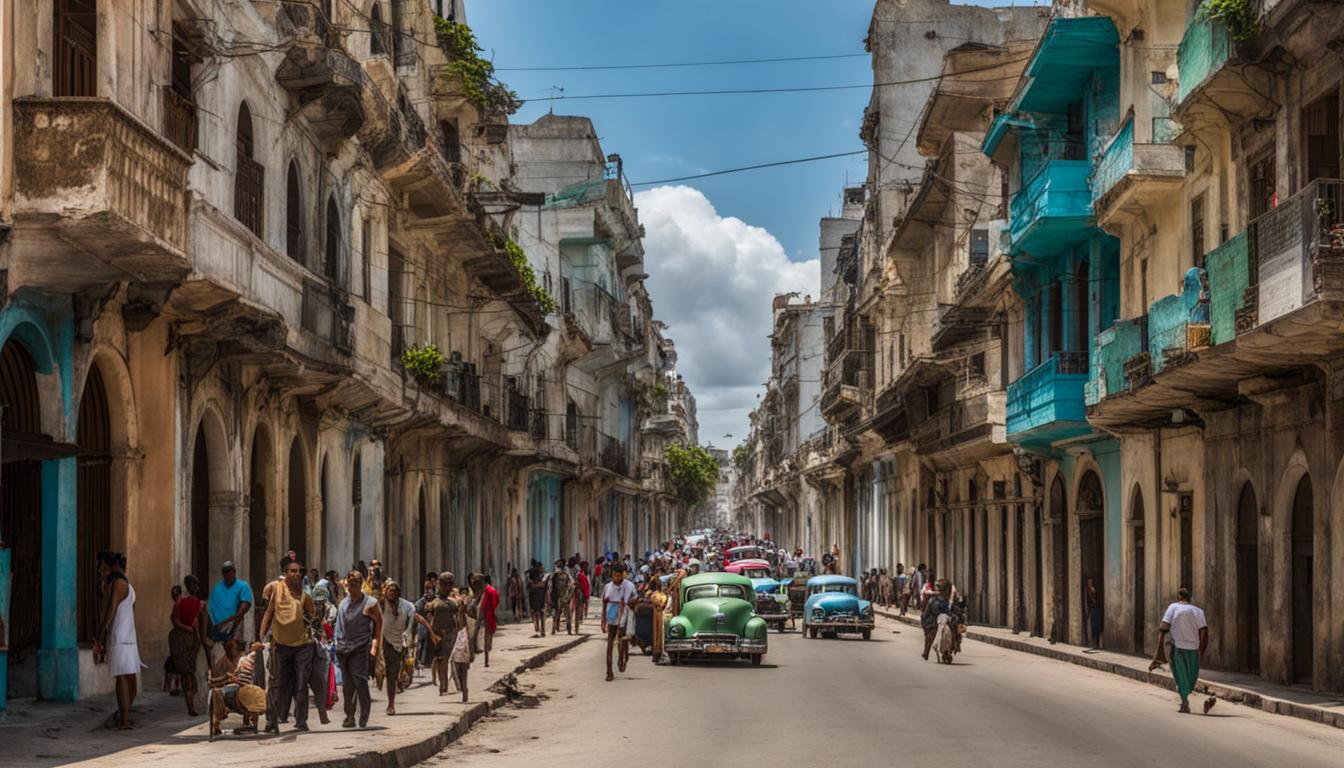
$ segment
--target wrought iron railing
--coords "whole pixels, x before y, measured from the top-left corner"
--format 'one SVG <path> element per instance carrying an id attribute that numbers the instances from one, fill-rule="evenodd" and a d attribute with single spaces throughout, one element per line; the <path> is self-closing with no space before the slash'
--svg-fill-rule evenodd
<path id="1" fill-rule="evenodd" d="M 178 147 L 189 154 L 195 151 L 198 135 L 197 107 L 191 99 L 178 93 L 170 88 L 163 89 L 164 131 L 165 136 Z"/>
<path id="2" fill-rule="evenodd" d="M 264 184 L 265 178 L 264 167 L 251 158 L 239 153 L 236 158 L 237 164 L 234 183 L 234 215 L 237 220 L 259 237 L 263 237 L 264 209 Z"/>

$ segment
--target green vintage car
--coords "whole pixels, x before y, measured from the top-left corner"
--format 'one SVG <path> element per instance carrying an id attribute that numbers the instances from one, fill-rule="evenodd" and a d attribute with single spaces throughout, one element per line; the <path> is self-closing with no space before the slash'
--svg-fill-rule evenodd
<path id="1" fill-rule="evenodd" d="M 711 657 L 750 658 L 753 664 L 760 664 L 767 649 L 767 623 L 754 612 L 754 589 L 749 578 L 735 574 L 716 572 L 687 577 L 680 584 L 680 613 L 667 623 L 664 647 L 674 665 L 684 658 L 696 656 Z"/>

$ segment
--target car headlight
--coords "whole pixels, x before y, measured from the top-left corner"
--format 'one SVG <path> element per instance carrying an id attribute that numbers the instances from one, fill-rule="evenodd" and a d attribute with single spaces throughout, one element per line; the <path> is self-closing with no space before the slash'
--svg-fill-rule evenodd
<path id="1" fill-rule="evenodd" d="M 789 602 L 788 595 L 775 595 L 775 602 L 782 605 Z"/>
<path id="2" fill-rule="evenodd" d="M 869 606 L 864 608 L 861 615 L 865 618 L 872 618 L 873 614 L 873 610 L 871 606 Z"/>
<path id="3" fill-rule="evenodd" d="M 670 629 L 670 634 L 674 637 L 680 637 L 683 635 L 684 631 L 683 627 L 679 625 L 673 625 Z"/>
<path id="4" fill-rule="evenodd" d="M 813 620 L 822 620 L 825 618 L 825 614 L 824 610 L 820 609 L 815 609 L 812 613 Z"/>

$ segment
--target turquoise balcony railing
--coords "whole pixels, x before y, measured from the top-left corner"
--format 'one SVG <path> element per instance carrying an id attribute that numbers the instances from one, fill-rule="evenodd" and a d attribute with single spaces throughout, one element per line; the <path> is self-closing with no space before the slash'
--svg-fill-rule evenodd
<path id="1" fill-rule="evenodd" d="M 1093 363 L 1091 367 L 1091 376 L 1085 391 L 1085 404 L 1094 405 L 1106 397 L 1130 390 L 1130 382 L 1126 367 L 1127 363 L 1148 349 L 1147 317 L 1137 318 L 1117 321 L 1109 328 L 1096 335 Z"/>
<path id="2" fill-rule="evenodd" d="M 1009 438 L 1021 443 L 1037 442 L 1045 443 L 1087 432 L 1084 397 L 1084 390 L 1088 377 L 1088 361 L 1086 352 L 1055 352 L 1050 358 L 1009 385 L 1007 392 L 1006 429 Z"/>
<path id="3" fill-rule="evenodd" d="M 1214 73 L 1226 63 L 1232 51 L 1232 40 L 1227 27 L 1222 23 L 1205 19 L 1198 10 L 1187 27 L 1177 53 L 1179 80 L 1177 103 L 1183 102 Z"/>
<path id="4" fill-rule="evenodd" d="M 1107 146 L 1097 163 L 1093 172 L 1090 186 L 1093 203 L 1102 197 L 1134 167 L 1134 133 L 1133 117 L 1130 116 Z"/>
<path id="5" fill-rule="evenodd" d="M 1218 346 L 1236 337 L 1236 316 L 1238 311 L 1244 307 L 1247 288 L 1252 284 L 1252 269 L 1247 231 L 1243 231 L 1208 253 L 1205 257 L 1210 298 L 1211 343 Z"/>
<path id="6" fill-rule="evenodd" d="M 1182 292 L 1162 298 L 1150 306 L 1148 323 L 1149 343 L 1152 359 L 1152 371 L 1155 375 L 1170 366 L 1183 363 L 1189 354 L 1210 344 L 1209 306 L 1203 269 L 1191 268 L 1185 275 Z"/>
<path id="7" fill-rule="evenodd" d="M 1087 235 L 1092 225 L 1092 199 L 1089 189 L 1090 162 L 1083 160 L 1053 159 L 1048 161 L 1023 185 L 1012 199 L 1010 209 L 1010 235 L 1014 254 L 1024 250 L 1044 256 L 1066 246 Z"/>

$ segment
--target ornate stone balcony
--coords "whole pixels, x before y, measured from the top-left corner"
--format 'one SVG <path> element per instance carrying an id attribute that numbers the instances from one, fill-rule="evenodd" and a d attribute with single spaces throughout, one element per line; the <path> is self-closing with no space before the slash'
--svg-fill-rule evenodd
<path id="1" fill-rule="evenodd" d="M 370 86 L 362 65 L 347 53 L 338 34 L 321 6 L 312 0 L 283 0 L 276 14 L 276 26 L 284 41 L 285 57 L 274 74 L 278 83 L 297 98 L 317 138 L 327 145 L 348 139 L 359 131 L 365 119 L 364 91 Z"/>
<path id="2" fill-rule="evenodd" d="M 178 282 L 191 268 L 187 256 L 188 173 L 191 157 L 113 102 L 97 98 L 22 98 L 13 100 L 15 202 L 14 215 L 15 238 L 26 245 L 13 251 L 23 275 L 11 275 L 9 280 L 75 290 L 109 281 Z"/>

